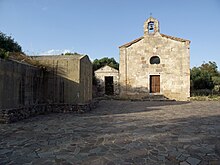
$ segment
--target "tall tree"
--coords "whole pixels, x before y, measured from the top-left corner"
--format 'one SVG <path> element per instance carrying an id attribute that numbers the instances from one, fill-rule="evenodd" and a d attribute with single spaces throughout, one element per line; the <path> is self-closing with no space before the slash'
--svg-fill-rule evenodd
<path id="1" fill-rule="evenodd" d="M 218 68 L 216 63 L 214 62 L 209 61 L 208 63 L 204 63 L 199 67 L 193 67 L 191 70 L 190 78 L 191 80 L 191 85 L 192 89 L 213 89 L 215 85 L 220 85 L 220 83 L 219 79 L 220 73 L 218 72 Z"/>
<path id="2" fill-rule="evenodd" d="M 14 40 L 11 36 L 8 36 L 1 32 L 0 33 L 0 48 L 6 50 L 4 51 L 13 52 L 22 52 L 22 49 L 20 45 L 16 42 Z"/>
<path id="3" fill-rule="evenodd" d="M 119 68 L 119 63 L 113 58 L 103 57 L 105 58 L 99 59 L 95 59 L 93 62 L 93 85 L 97 85 L 97 83 L 96 79 L 94 75 L 94 71 L 106 65 L 110 66 L 118 70 Z"/>
<path id="4" fill-rule="evenodd" d="M 209 73 L 212 77 L 217 76 L 219 76 L 218 68 L 216 62 L 209 61 L 208 63 L 203 63 L 200 67 L 200 68 L 202 71 L 206 71 L 209 72 Z"/>

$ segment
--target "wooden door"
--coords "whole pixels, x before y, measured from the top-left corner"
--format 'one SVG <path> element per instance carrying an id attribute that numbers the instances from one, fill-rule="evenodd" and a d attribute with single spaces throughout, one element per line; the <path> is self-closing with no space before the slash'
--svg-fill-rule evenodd
<path id="1" fill-rule="evenodd" d="M 160 93 L 160 76 L 158 75 L 151 75 L 150 78 L 150 93 Z"/>

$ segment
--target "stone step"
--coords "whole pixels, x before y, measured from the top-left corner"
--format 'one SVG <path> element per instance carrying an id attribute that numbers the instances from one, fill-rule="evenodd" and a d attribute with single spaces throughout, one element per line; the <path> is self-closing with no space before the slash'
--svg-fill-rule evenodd
<path id="1" fill-rule="evenodd" d="M 172 101 L 163 95 L 148 95 L 150 96 L 146 96 L 142 98 L 144 101 Z"/>

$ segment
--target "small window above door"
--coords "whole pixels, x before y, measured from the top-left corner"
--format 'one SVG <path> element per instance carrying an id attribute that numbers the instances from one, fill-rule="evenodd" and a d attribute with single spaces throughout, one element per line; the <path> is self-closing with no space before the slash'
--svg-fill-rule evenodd
<path id="1" fill-rule="evenodd" d="M 158 56 L 154 56 L 150 58 L 150 64 L 160 64 L 160 58 Z"/>

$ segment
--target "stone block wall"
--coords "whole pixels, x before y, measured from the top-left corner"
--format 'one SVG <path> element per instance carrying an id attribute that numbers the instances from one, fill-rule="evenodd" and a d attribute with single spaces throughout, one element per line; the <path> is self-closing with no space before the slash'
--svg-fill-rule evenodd
<path id="1" fill-rule="evenodd" d="M 158 21 L 156 21 L 156 30 L 154 34 L 149 34 L 147 27 L 149 21 L 153 21 L 153 18 L 149 18 L 145 23 L 144 36 L 133 41 L 120 47 L 120 66 L 119 70 L 120 84 L 120 96 L 123 97 L 133 96 L 134 97 L 144 97 L 150 95 L 154 95 L 158 94 L 163 95 L 168 98 L 178 100 L 185 101 L 189 99 L 190 95 L 190 52 L 189 54 L 190 46 L 189 47 L 190 41 L 166 35 L 159 33 Z M 155 75 L 160 76 L 160 93 L 150 93 L 150 75 Z M 152 56 L 156 56 L 160 58 L 160 64 L 151 64 L 150 60 Z"/>
<path id="2" fill-rule="evenodd" d="M 93 94 L 92 87 L 93 89 L 92 84 L 92 79 L 93 75 L 92 70 L 92 64 L 89 59 L 88 56 L 85 56 L 80 58 L 80 70 L 79 72 L 80 80 L 79 84 L 81 93 L 80 92 L 80 97 L 83 102 L 88 102 L 92 100 L 92 92 Z"/>
<path id="3" fill-rule="evenodd" d="M 44 94 L 44 86 L 46 77 L 43 70 L 39 69 L 39 68 L 17 62 L 6 60 L 0 59 L 0 109 L 19 107 L 41 103 L 45 101 Z"/>
<path id="4" fill-rule="evenodd" d="M 10 123 L 25 119 L 31 117 L 38 115 L 40 115 L 52 113 L 83 113 L 88 112 L 95 108 L 96 108 L 98 102 L 96 101 L 92 101 L 87 103 L 81 104 L 41 104 L 25 106 L 26 107 L 20 107 L 8 109 L 1 109 L 0 116 L 0 123 Z"/>
<path id="5" fill-rule="evenodd" d="M 76 55 L 72 55 L 66 56 L 58 55 L 56 56 L 41 56 L 33 57 L 34 60 L 38 61 L 41 65 L 45 66 L 50 73 L 51 73 L 48 77 L 48 83 L 46 83 L 50 86 L 53 86 L 54 88 L 47 92 L 50 94 L 46 97 L 53 101 L 51 102 L 60 102 L 56 97 L 60 95 L 62 103 L 70 103 L 68 104 L 83 103 L 88 102 L 92 100 L 92 65 L 88 57 L 89 56 Z M 61 91 L 57 90 L 59 86 Z M 55 97 L 56 98 L 52 98 L 54 95 Z M 61 78 L 63 80 L 58 80 Z"/>
<path id="6" fill-rule="evenodd" d="M 80 108 L 83 112 L 86 107 L 90 107 L 92 99 L 92 67 L 91 63 L 88 58 L 86 63 L 85 61 L 83 66 L 80 71 L 81 59 L 85 57 L 81 55 L 79 59 L 70 59 L 72 60 L 64 59 L 67 57 L 50 57 L 48 60 L 42 59 L 43 62 L 40 61 L 42 66 L 41 68 L 11 60 L 6 60 L 0 59 L 0 122 L 3 123 L 12 122 L 38 114 L 53 112 L 79 111 Z M 83 81 L 79 80 L 81 79 L 80 75 L 86 77 Z M 58 108 L 60 110 L 55 110 Z M 79 72 L 82 71 L 82 74 Z M 77 111 L 76 106 L 78 109 Z"/>
<path id="7" fill-rule="evenodd" d="M 95 76 L 97 80 L 98 90 L 99 88 L 98 95 L 99 95 L 103 96 L 105 93 L 105 77 L 112 76 L 113 78 L 114 95 L 118 95 L 119 93 L 119 71 L 111 67 L 106 65 L 106 66 L 103 67 L 95 71 Z"/>

